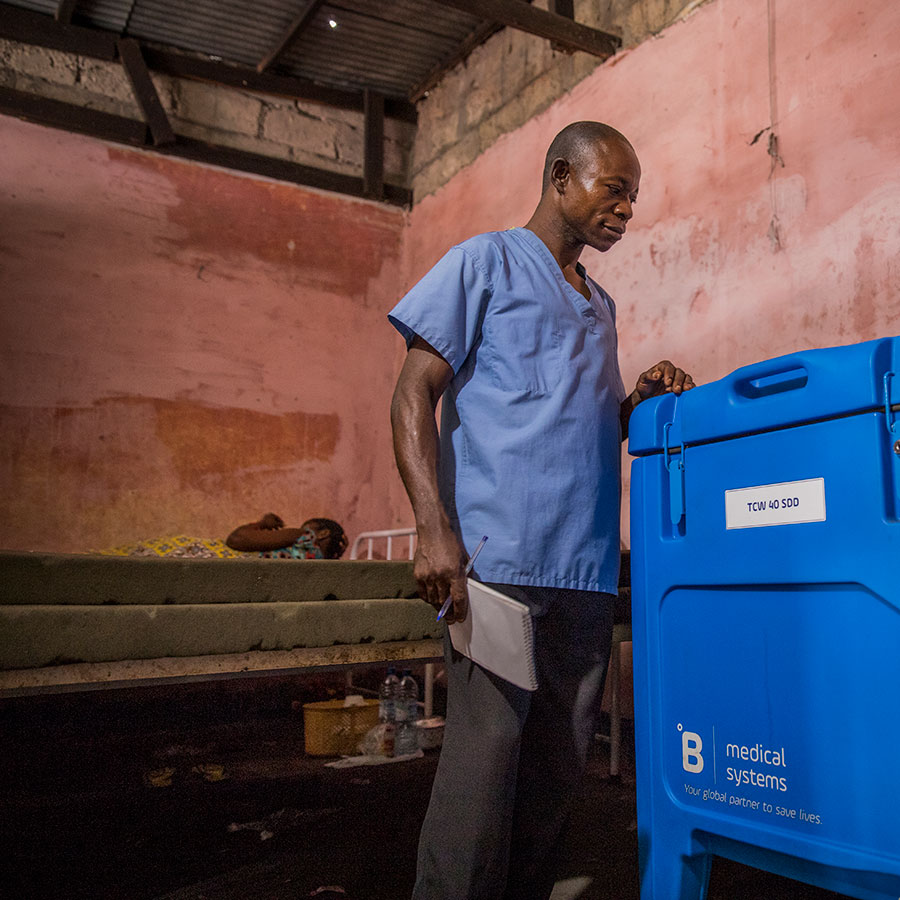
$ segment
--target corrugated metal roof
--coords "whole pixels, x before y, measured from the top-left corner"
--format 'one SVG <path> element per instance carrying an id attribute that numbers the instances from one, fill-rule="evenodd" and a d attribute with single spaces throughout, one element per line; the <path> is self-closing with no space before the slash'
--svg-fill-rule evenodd
<path id="1" fill-rule="evenodd" d="M 52 15 L 54 14 L 58 4 L 52 0 L 19 0 L 11 5 L 13 5 L 36 12 L 44 13 Z"/>
<path id="2" fill-rule="evenodd" d="M 354 87 L 372 87 L 391 95 L 405 95 L 428 74 L 437 62 L 453 53 L 459 42 L 458 38 L 422 31 L 410 25 L 390 22 L 351 10 L 325 4 L 308 28 L 284 55 L 281 62 L 284 70 L 303 77 L 328 80 L 334 83 Z M 329 20 L 336 22 L 336 27 L 330 26 Z"/>
<path id="3" fill-rule="evenodd" d="M 459 48 L 482 23 L 476 17 L 446 7 L 437 0 L 333 0 L 321 6 L 300 35 L 275 60 L 269 70 L 338 87 L 375 89 L 390 97 L 407 98 L 437 66 L 459 54 Z M 299 0 L 79 0 L 72 21 L 171 48 L 202 54 L 234 64 L 255 67 L 278 46 L 302 7 Z M 14 0 L 13 5 L 52 15 L 58 4 L 53 0 Z"/>
<path id="4" fill-rule="evenodd" d="M 479 20 L 469 15 L 446 6 L 439 2 L 423 2 L 423 0 L 340 0 L 332 4 L 335 9 L 346 8 L 391 23 L 412 27 L 424 33 L 431 33 L 437 36 L 449 37 L 460 43 L 478 25 Z"/>
<path id="5" fill-rule="evenodd" d="M 124 33 L 128 18 L 133 4 L 133 0 L 80 0 L 76 9 L 77 20 L 103 29 L 120 33 Z"/>
<path id="6" fill-rule="evenodd" d="M 259 3 L 238 0 L 136 0 L 128 28 L 129 35 L 144 40 L 219 57 L 230 62 L 255 66 L 279 39 L 296 13 L 297 4 L 288 0 L 269 0 Z"/>

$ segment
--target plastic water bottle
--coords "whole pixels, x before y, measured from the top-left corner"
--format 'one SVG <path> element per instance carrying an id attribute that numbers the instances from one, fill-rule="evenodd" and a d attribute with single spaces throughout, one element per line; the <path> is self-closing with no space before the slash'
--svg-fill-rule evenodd
<path id="1" fill-rule="evenodd" d="M 397 706 L 397 718 L 396 751 L 397 755 L 406 755 L 414 753 L 418 750 L 418 735 L 416 723 L 419 717 L 418 712 L 418 686 L 409 669 L 405 669 L 400 683 Z"/>
<path id="2" fill-rule="evenodd" d="M 400 682 L 395 672 L 395 668 L 391 666 L 380 686 L 379 693 L 379 723 L 382 728 L 381 752 L 385 756 L 393 756 L 395 752 L 398 702 Z"/>

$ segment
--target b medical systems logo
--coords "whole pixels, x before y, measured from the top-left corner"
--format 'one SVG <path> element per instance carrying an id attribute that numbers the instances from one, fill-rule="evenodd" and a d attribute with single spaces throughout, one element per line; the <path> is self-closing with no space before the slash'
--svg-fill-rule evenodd
<path id="1" fill-rule="evenodd" d="M 806 825 L 822 825 L 823 816 L 789 801 L 789 774 L 786 748 L 780 745 L 772 746 L 759 742 L 744 744 L 729 741 L 729 735 L 716 744 L 716 726 L 710 726 L 707 742 L 701 733 L 686 729 L 681 722 L 676 726 L 680 737 L 681 767 L 684 774 L 684 796 L 694 802 L 720 805 L 729 809 L 756 812 Z"/>
<path id="2" fill-rule="evenodd" d="M 683 730 L 683 726 L 679 724 L 678 729 L 682 732 L 681 736 L 682 740 L 682 766 L 685 772 L 696 774 L 702 773 L 704 768 L 704 761 L 702 753 L 703 747 L 703 741 L 700 735 L 695 732 Z"/>
<path id="3" fill-rule="evenodd" d="M 786 752 L 784 747 L 770 747 L 758 742 L 750 745 L 727 742 L 718 746 L 718 761 L 715 742 L 716 728 L 712 727 L 711 738 L 705 750 L 704 740 L 700 733 L 686 729 L 680 722 L 677 727 L 681 738 L 681 756 L 682 768 L 685 773 L 696 775 L 703 773 L 709 763 L 711 770 L 706 773 L 717 786 L 720 778 L 724 775 L 724 786 L 738 787 L 748 785 L 778 792 L 787 792 L 788 786 Z"/>

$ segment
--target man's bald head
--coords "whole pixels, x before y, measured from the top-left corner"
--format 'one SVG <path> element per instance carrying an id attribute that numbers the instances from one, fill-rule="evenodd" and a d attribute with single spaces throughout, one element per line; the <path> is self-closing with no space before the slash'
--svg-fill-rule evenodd
<path id="1" fill-rule="evenodd" d="M 590 121 L 583 121 L 570 124 L 556 135 L 549 148 L 546 155 L 542 181 L 542 194 L 549 186 L 553 162 L 558 159 L 563 159 L 575 167 L 585 158 L 588 153 L 599 145 L 619 142 L 631 149 L 631 144 L 620 132 L 606 124 Z"/>

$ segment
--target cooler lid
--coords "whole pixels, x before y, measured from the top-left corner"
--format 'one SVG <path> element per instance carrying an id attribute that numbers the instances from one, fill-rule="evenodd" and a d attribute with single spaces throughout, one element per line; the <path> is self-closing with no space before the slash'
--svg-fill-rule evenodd
<path id="1" fill-rule="evenodd" d="M 889 337 L 849 346 L 802 351 L 744 367 L 715 382 L 699 386 L 680 396 L 666 395 L 643 403 L 633 412 L 629 425 L 629 454 L 640 456 L 660 451 L 666 446 L 673 448 L 783 428 L 838 416 L 885 408 L 886 402 L 900 410 L 900 337 Z"/>

